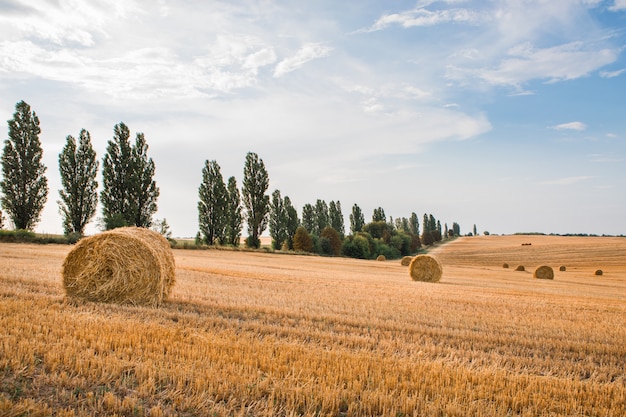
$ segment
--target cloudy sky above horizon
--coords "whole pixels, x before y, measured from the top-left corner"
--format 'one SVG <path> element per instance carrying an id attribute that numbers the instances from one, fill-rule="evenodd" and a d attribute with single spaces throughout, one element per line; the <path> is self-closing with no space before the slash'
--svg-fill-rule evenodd
<path id="1" fill-rule="evenodd" d="M 144 132 L 156 165 L 156 180 L 161 192 L 156 218 L 166 218 L 175 236 L 196 235 L 198 189 L 205 160 L 217 160 L 225 180 L 232 175 L 241 183 L 246 152 L 256 152 L 264 161 L 270 177 L 269 194 L 277 188 L 299 208 L 318 199 L 341 201 L 347 226 L 352 205 L 359 204 L 368 219 L 378 205 L 392 218 L 430 213 L 444 224 L 460 223 L 462 234 L 476 229 L 497 234 L 520 232 L 626 234 L 626 22 L 626 0 L 572 0 L 316 1 L 140 1 L 0 0 L 0 118 L 10 119 L 19 100 L 29 103 L 40 119 L 50 195 L 37 232 L 62 233 L 57 201 L 60 184 L 57 159 L 68 134 L 77 137 L 82 127 L 88 130 L 101 160 L 116 123 L 125 122 L 133 133 Z"/>

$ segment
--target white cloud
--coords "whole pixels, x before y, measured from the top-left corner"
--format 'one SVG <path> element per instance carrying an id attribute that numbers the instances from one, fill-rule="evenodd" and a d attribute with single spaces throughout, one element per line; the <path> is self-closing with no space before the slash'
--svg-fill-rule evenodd
<path id="1" fill-rule="evenodd" d="M 573 122 L 565 123 L 553 126 L 552 127 L 553 129 L 558 130 L 571 130 L 582 131 L 586 130 L 587 126 L 584 122 L 575 121 Z"/>
<path id="2" fill-rule="evenodd" d="M 421 7 L 415 9 L 399 13 L 383 15 L 366 31 L 376 31 L 381 30 L 393 25 L 398 25 L 405 28 L 424 26 L 431 26 L 446 23 L 473 23 L 479 21 L 479 14 L 467 9 L 452 9 L 431 11 Z"/>
<path id="3" fill-rule="evenodd" d="M 613 11 L 617 11 L 626 10 L 626 0 L 615 0 L 613 6 L 609 7 L 609 10 Z"/>
<path id="4" fill-rule="evenodd" d="M 593 49 L 587 49 L 582 42 L 573 42 L 548 48 L 535 48 L 529 43 L 518 45 L 510 49 L 506 57 L 502 59 L 497 67 L 491 68 L 466 68 L 454 66 L 448 67 L 446 77 L 451 80 L 468 82 L 474 79 L 480 79 L 491 85 L 513 86 L 518 88 L 527 81 L 538 79 L 553 82 L 564 80 L 570 80 L 586 76 L 598 69 L 615 61 L 618 56 L 616 51 L 605 48 L 597 50 Z"/>
<path id="5" fill-rule="evenodd" d="M 617 77 L 624 73 L 626 71 L 626 67 L 622 69 L 613 71 L 602 71 L 600 72 L 600 76 L 604 78 L 612 78 Z"/>
<path id="6" fill-rule="evenodd" d="M 328 55 L 332 49 L 331 48 L 320 43 L 307 43 L 300 48 L 294 56 L 285 59 L 278 63 L 274 72 L 274 77 L 278 78 L 301 67 L 306 63 L 312 60 L 324 57 Z"/>

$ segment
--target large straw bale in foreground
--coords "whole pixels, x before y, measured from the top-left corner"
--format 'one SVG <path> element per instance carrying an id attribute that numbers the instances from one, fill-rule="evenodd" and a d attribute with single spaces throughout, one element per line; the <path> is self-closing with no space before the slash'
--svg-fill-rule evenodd
<path id="1" fill-rule="evenodd" d="M 91 301 L 150 306 L 159 306 L 169 294 L 175 282 L 175 263 L 169 242 L 159 233 L 144 228 L 126 227 L 112 230 L 90 237 L 82 239 L 67 256 L 63 265 L 63 283 L 67 296 L 85 299 Z"/>
<path id="2" fill-rule="evenodd" d="M 440 281 L 443 271 L 442 265 L 438 259 L 430 255 L 418 255 L 414 257 L 409 266 L 409 274 L 414 281 L 432 282 L 436 282 Z"/>
<path id="3" fill-rule="evenodd" d="M 549 266 L 544 265 L 537 268 L 534 273 L 534 277 L 538 279 L 554 279 L 554 273 L 553 269 Z"/>

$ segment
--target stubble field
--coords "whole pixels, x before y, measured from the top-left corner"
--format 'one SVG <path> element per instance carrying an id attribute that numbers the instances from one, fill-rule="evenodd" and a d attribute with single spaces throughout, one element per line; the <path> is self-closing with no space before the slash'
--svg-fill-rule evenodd
<path id="1" fill-rule="evenodd" d="M 199 415 L 232 416 L 376 416 L 621 416 L 626 415 L 626 238 L 531 236 L 482 236 L 457 239 L 432 251 L 443 263 L 444 273 L 439 284 L 413 282 L 399 260 L 385 262 L 234 251 L 175 251 L 177 282 L 170 300 L 159 309 L 81 302 L 65 299 L 60 274 L 62 262 L 71 247 L 0 244 L 0 416 L 81 416 L 102 415 L 139 416 Z M 555 271 L 555 280 L 535 280 L 531 274 L 539 265 L 550 265 Z M 515 271 L 516 266 L 524 264 L 526 271 Z M 593 273 L 602 268 L 602 277 Z"/>

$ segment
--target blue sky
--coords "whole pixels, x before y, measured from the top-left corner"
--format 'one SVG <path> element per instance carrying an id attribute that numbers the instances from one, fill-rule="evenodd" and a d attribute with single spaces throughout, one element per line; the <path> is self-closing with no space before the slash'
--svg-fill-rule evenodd
<path id="1" fill-rule="evenodd" d="M 234 175 L 241 186 L 246 152 L 256 152 L 264 161 L 270 177 L 269 194 L 277 188 L 299 208 L 318 199 L 340 200 L 347 225 L 351 206 L 358 203 L 368 218 L 379 205 L 392 218 L 430 213 L 444 224 L 460 223 L 462 233 L 470 232 L 475 224 L 480 233 L 505 234 L 518 232 L 626 234 L 626 0 L 374 1 L 88 1 L 0 0 L 0 116 L 10 120 L 17 102 L 24 99 L 39 116 L 50 194 L 37 232 L 62 232 L 57 202 L 60 185 L 57 160 L 68 134 L 77 137 L 81 127 L 89 130 L 100 160 L 116 123 L 125 122 L 133 134 L 144 132 L 157 168 L 156 179 L 161 192 L 157 218 L 167 218 L 175 236 L 196 235 L 198 190 L 204 160 L 217 160 L 225 179 Z M 96 232 L 95 221 L 87 232 Z"/>

